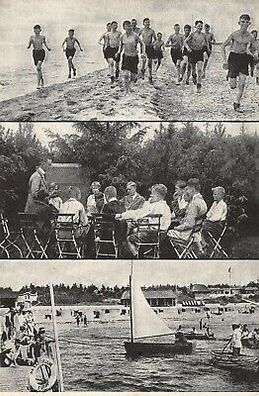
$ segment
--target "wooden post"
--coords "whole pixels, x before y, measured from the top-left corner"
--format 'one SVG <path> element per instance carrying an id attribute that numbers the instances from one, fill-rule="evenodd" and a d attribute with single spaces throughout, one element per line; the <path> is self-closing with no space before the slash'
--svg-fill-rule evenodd
<path id="1" fill-rule="evenodd" d="M 131 261 L 131 273 L 129 277 L 130 293 L 130 331 L 131 343 L 135 342 L 134 341 L 134 337 L 133 320 L 133 301 L 132 284 L 133 268 L 133 264 Z"/>
<path id="2" fill-rule="evenodd" d="M 53 330 L 54 332 L 55 348 L 56 362 L 58 374 L 58 384 L 59 392 L 63 392 L 64 391 L 63 378 L 61 365 L 60 352 L 59 347 L 58 336 L 56 320 L 55 313 L 56 315 L 55 308 L 54 295 L 52 282 L 49 286 L 50 290 L 51 308 L 52 316 Z"/>

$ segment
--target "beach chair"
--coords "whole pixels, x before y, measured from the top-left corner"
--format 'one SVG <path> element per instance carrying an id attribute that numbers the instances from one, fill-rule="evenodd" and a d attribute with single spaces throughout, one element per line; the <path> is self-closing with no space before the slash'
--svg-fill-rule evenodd
<path id="1" fill-rule="evenodd" d="M 116 222 L 114 216 L 107 214 L 96 214 L 94 217 L 93 227 L 94 231 L 95 253 L 96 258 L 112 258 L 116 259 L 118 256 L 118 243 L 116 240 L 115 232 Z"/>
<path id="2" fill-rule="evenodd" d="M 57 248 L 58 250 L 58 258 L 62 259 L 63 258 L 78 258 L 78 259 L 82 258 L 82 244 L 79 240 L 77 236 L 78 228 L 78 224 L 74 222 L 74 214 L 58 214 L 55 221 L 54 226 L 54 230 Z"/>
<path id="3" fill-rule="evenodd" d="M 195 252 L 196 240 L 200 238 L 200 234 L 204 217 L 203 215 L 203 217 L 199 219 L 193 228 L 189 238 L 186 240 L 169 236 L 169 239 L 172 246 L 179 259 L 186 259 L 184 258 L 193 259 L 197 259 L 198 255 L 196 251 Z"/>
<path id="4" fill-rule="evenodd" d="M 24 258 L 42 258 L 47 259 L 48 257 L 46 251 L 49 241 L 49 237 L 45 242 L 39 234 L 38 224 L 37 223 L 38 219 L 37 214 L 31 213 L 18 213 L 20 228 L 19 234 L 25 246 Z"/>
<path id="5" fill-rule="evenodd" d="M 160 244 L 161 224 L 161 220 L 162 214 L 158 214 L 156 215 L 148 216 L 142 219 L 137 220 L 136 234 L 137 238 L 136 244 L 137 252 L 137 258 L 139 258 L 143 255 L 144 258 L 160 258 Z M 141 241 L 143 233 L 150 233 L 150 238 L 144 241 Z"/>
<path id="6" fill-rule="evenodd" d="M 7 258 L 13 258 L 11 257 L 14 251 L 16 251 L 21 259 L 22 257 L 23 259 L 23 253 L 21 249 L 17 243 L 18 243 L 19 235 L 19 231 L 10 231 L 8 219 L 6 217 L 2 212 L 0 215 L 0 220 L 2 231 L 2 235 L 3 239 L 0 243 L 0 254 L 4 253 Z"/>
<path id="7" fill-rule="evenodd" d="M 210 231 L 206 231 L 210 239 L 210 243 L 211 243 L 213 247 L 211 252 L 209 256 L 209 258 L 213 258 L 214 257 L 216 253 L 223 255 L 226 259 L 227 258 L 229 257 L 227 253 L 221 244 L 223 238 L 227 230 L 227 222 L 225 221 L 221 232 L 218 238 L 218 239 L 214 237 Z"/>

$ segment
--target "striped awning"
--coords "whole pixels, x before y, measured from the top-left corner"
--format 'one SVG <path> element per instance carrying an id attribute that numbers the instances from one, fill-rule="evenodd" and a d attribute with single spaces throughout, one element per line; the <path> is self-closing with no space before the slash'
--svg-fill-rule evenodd
<path id="1" fill-rule="evenodd" d="M 181 303 L 183 307 L 196 307 L 205 306 L 204 302 L 200 301 L 192 300 L 188 301 L 184 301 Z"/>

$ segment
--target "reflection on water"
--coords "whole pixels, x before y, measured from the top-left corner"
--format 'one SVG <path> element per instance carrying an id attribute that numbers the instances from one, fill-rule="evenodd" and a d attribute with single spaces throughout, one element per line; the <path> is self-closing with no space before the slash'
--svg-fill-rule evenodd
<path id="1" fill-rule="evenodd" d="M 59 324 L 59 332 L 65 390 L 70 391 L 198 391 L 257 391 L 259 382 L 247 381 L 243 378 L 233 376 L 230 372 L 215 368 L 210 364 L 210 349 L 222 349 L 226 343 L 225 341 L 196 341 L 193 353 L 188 355 L 168 357 L 142 358 L 135 360 L 128 359 L 125 355 L 124 342 L 129 336 L 128 321 L 114 321 L 104 323 L 92 322 L 86 327 L 78 327 L 74 324 Z M 30 368 L 9 368 L 0 370 L 1 391 L 19 391 L 26 390 L 27 382 L 26 372 Z M 232 317 L 217 317 L 213 316 L 210 321 L 211 326 L 217 337 L 222 339 L 228 337 L 231 332 Z M 258 325 L 258 314 L 254 315 L 239 315 L 240 322 L 249 324 L 250 329 Z M 181 322 L 184 328 L 190 328 L 194 325 L 198 328 L 199 319 L 197 315 L 190 315 L 186 320 Z M 177 328 L 180 322 L 178 321 L 167 320 L 168 325 L 173 329 Z M 245 353 L 254 354 L 259 353 L 254 350 L 245 350 Z M 50 323 L 44 326 L 51 331 Z"/>

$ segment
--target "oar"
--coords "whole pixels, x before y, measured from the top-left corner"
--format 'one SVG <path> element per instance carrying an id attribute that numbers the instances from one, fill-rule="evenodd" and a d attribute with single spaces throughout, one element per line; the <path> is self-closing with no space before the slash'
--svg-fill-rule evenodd
<path id="1" fill-rule="evenodd" d="M 228 341 L 227 343 L 222 350 L 221 353 L 223 353 L 230 343 L 232 339 L 232 336 Z"/>

